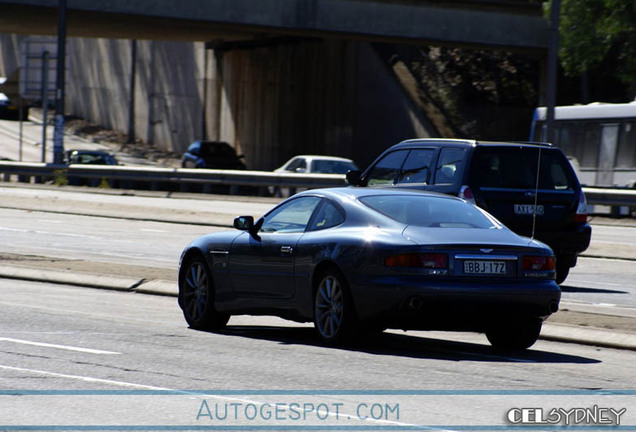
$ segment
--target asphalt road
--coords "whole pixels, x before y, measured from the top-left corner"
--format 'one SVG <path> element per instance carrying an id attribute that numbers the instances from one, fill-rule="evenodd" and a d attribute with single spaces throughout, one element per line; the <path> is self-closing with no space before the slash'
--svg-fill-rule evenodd
<path id="1" fill-rule="evenodd" d="M 564 391 L 570 406 L 579 402 L 633 407 L 633 398 L 607 399 L 616 390 L 634 388 L 633 374 L 636 352 L 540 341 L 529 351 L 509 357 L 494 353 L 483 335 L 464 333 L 426 332 L 388 332 L 344 349 L 320 346 L 310 326 L 267 317 L 232 317 L 227 330 L 211 333 L 188 330 L 173 298 L 0 279 L 0 329 L 0 389 L 32 392 L 17 396 L 0 392 L 1 424 L 110 425 L 150 424 L 209 425 L 207 417 L 197 419 L 203 402 L 187 392 L 206 391 L 209 404 L 228 401 L 261 404 L 272 400 L 266 391 L 278 392 L 277 399 L 305 403 L 317 401 L 343 403 L 342 410 L 351 417 L 359 408 L 359 404 L 369 400 L 400 407 L 400 417 L 357 420 L 362 427 L 444 424 L 449 425 L 505 425 L 504 416 L 511 408 L 537 403 L 537 396 L 548 389 L 551 393 L 541 396 L 541 405 L 565 406 Z M 161 402 L 157 391 L 173 391 L 190 396 Z M 346 391 L 353 391 L 353 395 L 315 395 L 313 391 Z M 487 390 L 468 402 L 465 392 Z M 389 391 L 409 391 L 414 394 L 385 394 Z M 588 393 L 589 389 L 605 389 L 605 397 L 599 392 Z M 45 399 L 36 392 L 51 391 Z M 258 420 L 247 421 L 251 428 Z M 218 393 L 224 390 L 238 393 Z"/>
<path id="2" fill-rule="evenodd" d="M 117 264 L 130 264 L 168 269 L 176 271 L 181 250 L 195 238 L 206 233 L 228 229 L 218 227 L 146 221 L 56 213 L 0 208 L 0 232 L 2 239 L 0 243 L 0 253 L 48 256 L 78 260 L 96 261 Z M 564 300 L 636 307 L 636 285 L 632 282 L 636 276 L 636 268 L 632 261 L 624 260 L 589 258 L 583 257 L 571 272 L 562 289 Z M 624 242 L 636 241 L 636 227 L 594 226 L 594 241 L 610 242 L 619 237 Z M 252 203 L 255 212 L 249 212 L 250 204 L 225 202 L 225 208 L 216 206 L 215 211 L 238 212 L 245 210 L 250 214 L 260 214 L 270 204 Z M 98 195 L 89 199 L 104 203 L 118 199 L 135 199 L 140 205 L 144 202 L 144 197 L 102 197 Z M 161 200 L 146 198 L 152 204 Z M 72 200 L 67 210 L 72 212 Z"/>
<path id="3" fill-rule="evenodd" d="M 25 426 L 64 429 L 94 427 L 141 430 L 202 428 L 248 429 L 308 426 L 374 428 L 415 428 L 453 430 L 482 425 L 506 429 L 508 412 L 517 407 L 634 407 L 633 367 L 636 352 L 541 340 L 526 352 L 508 356 L 494 352 L 483 335 L 467 333 L 390 331 L 342 349 L 321 346 L 309 324 L 298 324 L 270 317 L 232 317 L 227 330 L 211 333 L 188 330 L 174 298 L 0 278 L 0 431 Z M 98 262 L 117 268 L 136 266 L 155 269 L 167 279 L 174 277 L 181 248 L 201 234 L 226 228 L 204 225 L 213 221 L 230 221 L 235 214 L 260 214 L 272 204 L 272 200 L 230 201 L 207 196 L 203 199 L 161 199 L 139 196 L 100 195 L 55 190 L 3 188 L 0 209 L 0 257 L 32 255 L 66 260 L 69 269 Z M 607 304 L 633 305 L 633 260 L 582 258 L 564 288 L 564 298 Z M 634 228 L 606 227 L 595 231 L 595 239 L 627 242 L 636 232 Z M 259 411 L 238 411 L 224 418 L 212 418 L 229 403 Z M 622 424 L 636 424 L 636 415 L 630 411 L 622 418 Z M 272 420 L 262 408 L 283 405 Z M 158 222 L 162 219 L 193 219 L 193 224 Z M 293 403 L 305 407 L 302 418 L 294 417 Z"/>

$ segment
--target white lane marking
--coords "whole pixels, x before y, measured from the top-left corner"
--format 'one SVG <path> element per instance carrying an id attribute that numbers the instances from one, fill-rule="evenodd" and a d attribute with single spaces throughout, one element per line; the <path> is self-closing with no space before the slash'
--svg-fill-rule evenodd
<path id="1" fill-rule="evenodd" d="M 618 283 L 602 282 L 598 282 L 590 281 L 586 279 L 582 279 L 577 277 L 573 277 L 566 280 L 569 281 L 564 285 L 573 284 L 582 285 L 581 288 L 604 288 L 608 286 L 612 286 L 619 287 L 627 286 L 626 284 Z"/>
<path id="2" fill-rule="evenodd" d="M 0 230 L 5 231 L 15 232 L 26 233 L 31 231 L 26 229 L 10 228 L 4 227 L 0 227 Z"/>
<path id="3" fill-rule="evenodd" d="M 163 233 L 167 232 L 166 230 L 158 229 L 153 229 L 143 228 L 139 230 L 143 232 Z"/>
<path id="4" fill-rule="evenodd" d="M 71 233 L 55 232 L 36 230 L 23 229 L 19 228 L 14 228 L 0 227 L 0 230 L 12 232 L 25 233 L 38 234 L 45 235 L 58 236 L 62 236 L 78 238 L 82 238 L 98 240 L 102 239 L 102 237 L 95 236 L 91 235 L 77 234 Z"/>
<path id="5" fill-rule="evenodd" d="M 84 254 L 83 258 L 86 259 L 90 256 L 98 258 L 103 257 L 114 257 L 119 258 L 112 264 L 128 264 L 128 259 L 141 260 L 146 260 L 150 263 L 155 263 L 148 265 L 156 267 L 156 262 L 170 263 L 176 266 L 178 259 L 178 254 L 173 258 L 151 257 L 148 255 L 138 254 L 140 255 L 129 255 L 121 253 L 111 252 L 102 252 L 91 250 L 62 248 L 39 246 L 36 248 L 28 248 L 18 244 L 17 247 L 21 247 L 27 253 L 37 253 L 42 254 L 44 251 L 60 253 L 62 254 L 55 257 L 67 257 L 70 259 L 77 259 L 69 252 L 75 252 Z M 16 244 L 3 244 L 4 248 L 0 247 L 0 251 L 16 253 Z M 12 248 L 7 248 L 6 246 L 10 246 Z"/>
<path id="6" fill-rule="evenodd" d="M 64 345 L 53 344 L 38 342 L 31 341 L 19 339 L 0 337 L 0 341 L 15 343 L 34 346 L 59 349 L 93 354 L 116 355 L 122 354 L 118 352 L 107 351 L 87 348 Z"/>
<path id="7" fill-rule="evenodd" d="M 240 398 L 206 394 L 205 392 L 191 392 L 184 390 L 178 390 L 167 388 L 152 386 L 120 381 L 103 379 L 91 377 L 63 374 L 53 372 L 31 369 L 0 365 L 0 369 L 22 372 L 32 373 L 62 378 L 74 379 L 86 382 L 107 384 L 125 387 L 134 387 L 142 389 L 162 391 L 181 392 L 185 395 L 204 396 L 208 398 L 215 399 L 255 404 L 260 405 L 264 405 L 268 402 Z M 387 420 L 368 418 L 358 420 L 366 422 L 414 427 L 419 425 Z M 346 417 L 348 416 L 352 419 L 358 415 L 344 413 L 328 412 L 330 417 Z M 422 428 L 428 430 L 428 427 Z"/>
<path id="8" fill-rule="evenodd" d="M 53 372 L 31 369 L 0 365 L 0 369 L 22 372 L 26 372 L 62 378 L 66 378 L 88 382 L 108 384 L 126 387 L 134 387 L 151 390 L 170 391 L 171 389 L 159 387 L 143 385 L 119 381 L 110 380 L 91 377 L 73 375 L 63 374 Z"/>
<path id="9" fill-rule="evenodd" d="M 60 224 L 63 222 L 60 220 L 45 219 L 41 219 L 37 221 L 43 223 Z"/>
<path id="10" fill-rule="evenodd" d="M 56 236 L 63 236 L 77 238 L 82 238 L 98 240 L 102 239 L 102 237 L 100 237 L 92 235 L 78 234 L 71 233 L 55 232 L 45 231 L 35 230 L 37 231 L 32 231 L 33 233 L 38 234 Z"/>

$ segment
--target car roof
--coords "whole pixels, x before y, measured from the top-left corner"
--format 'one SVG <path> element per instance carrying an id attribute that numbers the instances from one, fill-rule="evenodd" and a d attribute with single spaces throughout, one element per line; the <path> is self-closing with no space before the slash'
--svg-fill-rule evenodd
<path id="1" fill-rule="evenodd" d="M 318 195 L 334 199 L 339 201 L 344 200 L 356 199 L 371 196 L 384 196 L 388 195 L 411 196 L 426 196 L 444 199 L 463 201 L 462 199 L 450 195 L 434 192 L 417 190 L 386 188 L 373 188 L 348 186 L 346 187 L 340 187 L 316 189 L 306 190 L 293 196 Z"/>
<path id="2" fill-rule="evenodd" d="M 421 138 L 417 139 L 411 139 L 403 141 L 389 148 L 391 149 L 410 148 L 421 146 L 429 146 L 435 144 L 443 144 L 448 146 L 459 147 L 496 146 L 504 146 L 517 147 L 521 146 L 526 147 L 553 147 L 551 143 L 539 142 L 515 141 L 486 141 L 463 139 L 435 138 Z"/>
<path id="3" fill-rule="evenodd" d="M 311 160 L 330 160 L 339 161 L 354 162 L 350 159 L 341 157 L 334 156 L 316 155 L 297 155 L 289 159 L 289 161 L 299 158 L 303 158 Z"/>
<path id="4" fill-rule="evenodd" d="M 225 146 L 233 148 L 230 144 L 224 141 L 196 141 L 192 143 L 195 144 L 199 143 L 197 144 L 204 146 Z"/>
<path id="5" fill-rule="evenodd" d="M 70 154 L 75 153 L 94 154 L 103 154 L 113 156 L 111 152 L 103 150 L 94 150 L 72 149 L 67 151 Z"/>

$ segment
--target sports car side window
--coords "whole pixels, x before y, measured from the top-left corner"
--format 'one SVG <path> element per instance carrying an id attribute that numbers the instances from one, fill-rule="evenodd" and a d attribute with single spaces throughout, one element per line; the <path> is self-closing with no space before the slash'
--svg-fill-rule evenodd
<path id="1" fill-rule="evenodd" d="M 315 231 L 330 228 L 338 225 L 344 222 L 345 218 L 344 212 L 331 202 L 325 199 L 323 203 L 311 220 L 309 230 Z"/>
<path id="2" fill-rule="evenodd" d="M 287 202 L 276 208 L 264 217 L 264 221 L 259 232 L 266 233 L 287 233 L 304 232 L 310 219 L 321 199 L 318 197 L 301 197 Z"/>
<path id="3" fill-rule="evenodd" d="M 385 155 L 372 169 L 369 173 L 366 180 L 368 186 L 393 184 L 397 173 L 401 168 L 408 150 L 398 150 Z"/>

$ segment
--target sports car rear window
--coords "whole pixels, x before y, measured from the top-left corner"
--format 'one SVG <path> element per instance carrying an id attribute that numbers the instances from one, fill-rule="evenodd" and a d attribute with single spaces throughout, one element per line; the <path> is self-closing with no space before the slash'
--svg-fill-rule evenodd
<path id="1" fill-rule="evenodd" d="M 470 228 L 493 229 L 500 227 L 497 223 L 475 206 L 459 200 L 440 197 L 409 195 L 395 195 L 374 195 L 360 198 L 360 202 L 372 209 L 392 219 L 404 224 L 425 227 L 448 228 Z"/>

